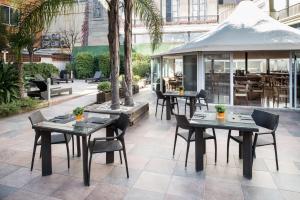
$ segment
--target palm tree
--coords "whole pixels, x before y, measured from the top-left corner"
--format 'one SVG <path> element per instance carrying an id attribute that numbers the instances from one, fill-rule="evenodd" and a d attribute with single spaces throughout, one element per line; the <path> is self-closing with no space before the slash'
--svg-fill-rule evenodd
<path id="1" fill-rule="evenodd" d="M 120 59 L 119 52 L 120 47 L 119 32 L 119 0 L 106 0 L 106 3 L 108 7 L 108 35 L 109 49 L 110 55 L 111 77 L 111 84 L 112 94 L 111 109 L 113 110 L 118 109 L 120 108 L 119 89 L 119 80 L 118 82 L 119 72 Z"/>
<path id="2" fill-rule="evenodd" d="M 21 52 L 23 48 L 24 48 L 31 42 L 29 38 L 28 33 L 36 33 L 41 30 L 48 26 L 55 16 L 62 12 L 66 12 L 67 10 L 71 9 L 76 2 L 73 0 L 32 0 L 28 1 L 20 0 L 11 0 L 14 7 L 18 10 L 19 14 L 19 22 L 18 26 L 12 31 L 11 42 L 11 46 L 16 56 L 16 64 L 18 65 L 19 75 L 18 73 L 19 87 L 20 97 L 22 98 L 24 95 L 23 69 L 23 65 L 21 61 Z"/>
<path id="3" fill-rule="evenodd" d="M 125 95 L 125 106 L 133 106 L 134 102 L 133 103 L 132 90 L 132 54 L 131 56 L 132 48 L 132 18 L 133 10 L 145 24 L 149 31 L 150 37 L 152 44 L 152 50 L 155 50 L 161 41 L 161 34 L 162 20 L 159 12 L 155 4 L 154 0 L 124 0 L 125 25 L 124 28 L 125 38 L 124 42 L 125 64 Z"/>

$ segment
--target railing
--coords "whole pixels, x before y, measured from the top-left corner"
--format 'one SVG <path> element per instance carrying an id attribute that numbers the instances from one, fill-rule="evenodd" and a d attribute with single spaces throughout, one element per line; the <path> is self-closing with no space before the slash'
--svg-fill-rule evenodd
<path id="1" fill-rule="evenodd" d="M 283 9 L 275 12 L 272 12 L 271 14 L 275 19 L 279 20 L 292 16 L 299 14 L 300 14 L 300 3 L 293 5 L 288 8 Z"/>
<path id="2" fill-rule="evenodd" d="M 214 23 L 218 23 L 218 15 L 208 15 L 204 16 L 197 16 L 183 17 L 179 17 L 163 18 L 164 25 L 173 25 L 192 24 L 205 24 Z M 144 25 L 142 21 L 138 19 L 135 19 L 133 22 L 133 26 L 136 27 L 143 27 Z"/>

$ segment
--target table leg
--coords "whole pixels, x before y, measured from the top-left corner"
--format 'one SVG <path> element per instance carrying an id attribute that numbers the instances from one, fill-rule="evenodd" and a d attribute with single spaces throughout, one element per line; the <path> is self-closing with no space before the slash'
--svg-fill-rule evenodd
<path id="1" fill-rule="evenodd" d="M 195 104 L 196 102 L 196 98 L 192 97 L 190 97 L 190 118 L 192 118 L 194 114 L 196 109 Z"/>
<path id="2" fill-rule="evenodd" d="M 171 99 L 172 98 L 168 97 L 166 99 L 166 118 L 167 120 L 171 120 Z"/>
<path id="3" fill-rule="evenodd" d="M 243 159 L 243 151 L 242 144 L 239 143 L 239 159 Z M 239 136 L 243 136 L 243 135 L 239 130 Z"/>
<path id="4" fill-rule="evenodd" d="M 77 157 L 80 157 L 81 155 L 81 151 L 80 140 L 80 136 L 76 136 L 77 146 Z"/>
<path id="5" fill-rule="evenodd" d="M 84 184 L 85 186 L 89 186 L 90 185 L 88 173 L 89 173 L 88 170 L 88 153 L 87 138 L 86 136 L 82 136 L 82 154 L 83 170 L 83 178 Z"/>
<path id="6" fill-rule="evenodd" d="M 247 132 L 243 134 L 243 174 L 245 178 L 251 179 L 252 177 L 252 132 Z"/>
<path id="7" fill-rule="evenodd" d="M 42 163 L 42 176 L 47 176 L 52 174 L 52 163 L 51 146 L 51 132 L 45 132 L 41 133 L 41 145 Z"/>
<path id="8" fill-rule="evenodd" d="M 204 167 L 203 168 L 203 163 L 204 145 L 204 141 L 205 143 L 203 136 L 204 129 L 200 128 L 196 128 L 195 133 L 195 167 L 196 171 L 202 171 Z"/>
<path id="9" fill-rule="evenodd" d="M 114 152 L 107 152 L 106 155 L 106 164 L 114 163 Z M 106 137 L 114 137 L 114 129 L 110 126 L 109 125 L 106 129 Z"/>

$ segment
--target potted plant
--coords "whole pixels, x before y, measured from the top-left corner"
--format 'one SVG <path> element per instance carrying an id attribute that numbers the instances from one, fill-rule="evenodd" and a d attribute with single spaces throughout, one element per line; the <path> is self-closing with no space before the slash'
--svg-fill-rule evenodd
<path id="1" fill-rule="evenodd" d="M 184 91 L 184 87 L 183 86 L 179 86 L 179 94 L 182 95 L 183 95 Z"/>
<path id="2" fill-rule="evenodd" d="M 73 112 L 73 113 L 75 116 L 76 121 L 82 121 L 84 117 L 83 115 L 84 111 L 84 108 L 80 107 L 78 107 L 74 109 Z"/>
<path id="3" fill-rule="evenodd" d="M 225 117 L 225 113 L 226 109 L 224 105 L 216 105 L 215 107 L 217 114 L 217 118 L 220 119 L 224 119 Z"/>
<path id="4" fill-rule="evenodd" d="M 111 83 L 108 81 L 103 81 L 105 82 L 100 82 L 98 86 L 98 89 L 99 93 L 97 95 L 97 103 L 103 103 L 107 101 L 111 100 Z"/>

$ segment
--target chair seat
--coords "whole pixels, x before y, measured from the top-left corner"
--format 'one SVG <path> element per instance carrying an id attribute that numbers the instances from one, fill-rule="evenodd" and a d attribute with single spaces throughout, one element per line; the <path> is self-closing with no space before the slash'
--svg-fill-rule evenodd
<path id="1" fill-rule="evenodd" d="M 207 104 L 201 103 L 196 103 L 195 106 L 198 107 L 207 106 Z"/>
<path id="2" fill-rule="evenodd" d="M 112 140 L 108 141 L 96 141 L 94 146 L 92 150 L 93 142 L 90 143 L 89 147 L 93 154 L 94 153 L 101 153 L 108 152 L 119 151 L 123 149 L 121 144 L 120 141 L 116 140 Z"/>
<path id="3" fill-rule="evenodd" d="M 52 133 L 51 136 L 51 144 L 61 144 L 66 142 L 65 139 L 64 134 L 60 133 Z M 71 139 L 71 135 L 67 134 L 66 135 L 67 141 L 68 143 Z M 37 143 L 37 145 L 41 145 L 41 139 L 39 139 Z"/>
<path id="4" fill-rule="evenodd" d="M 187 141 L 188 139 L 188 134 L 190 133 L 186 132 L 182 132 L 177 134 Z M 204 139 L 213 139 L 214 137 L 214 136 L 209 134 L 205 132 L 204 133 Z M 191 140 L 189 141 L 195 141 L 195 133 L 193 133 L 191 137 Z"/>
<path id="5" fill-rule="evenodd" d="M 272 139 L 262 135 L 260 135 L 259 137 L 258 135 L 256 146 L 261 146 L 270 145 L 274 143 Z M 242 143 L 243 141 L 243 136 L 231 136 L 232 139 L 239 143 Z M 252 138 L 252 143 L 254 140 L 254 135 Z"/>

